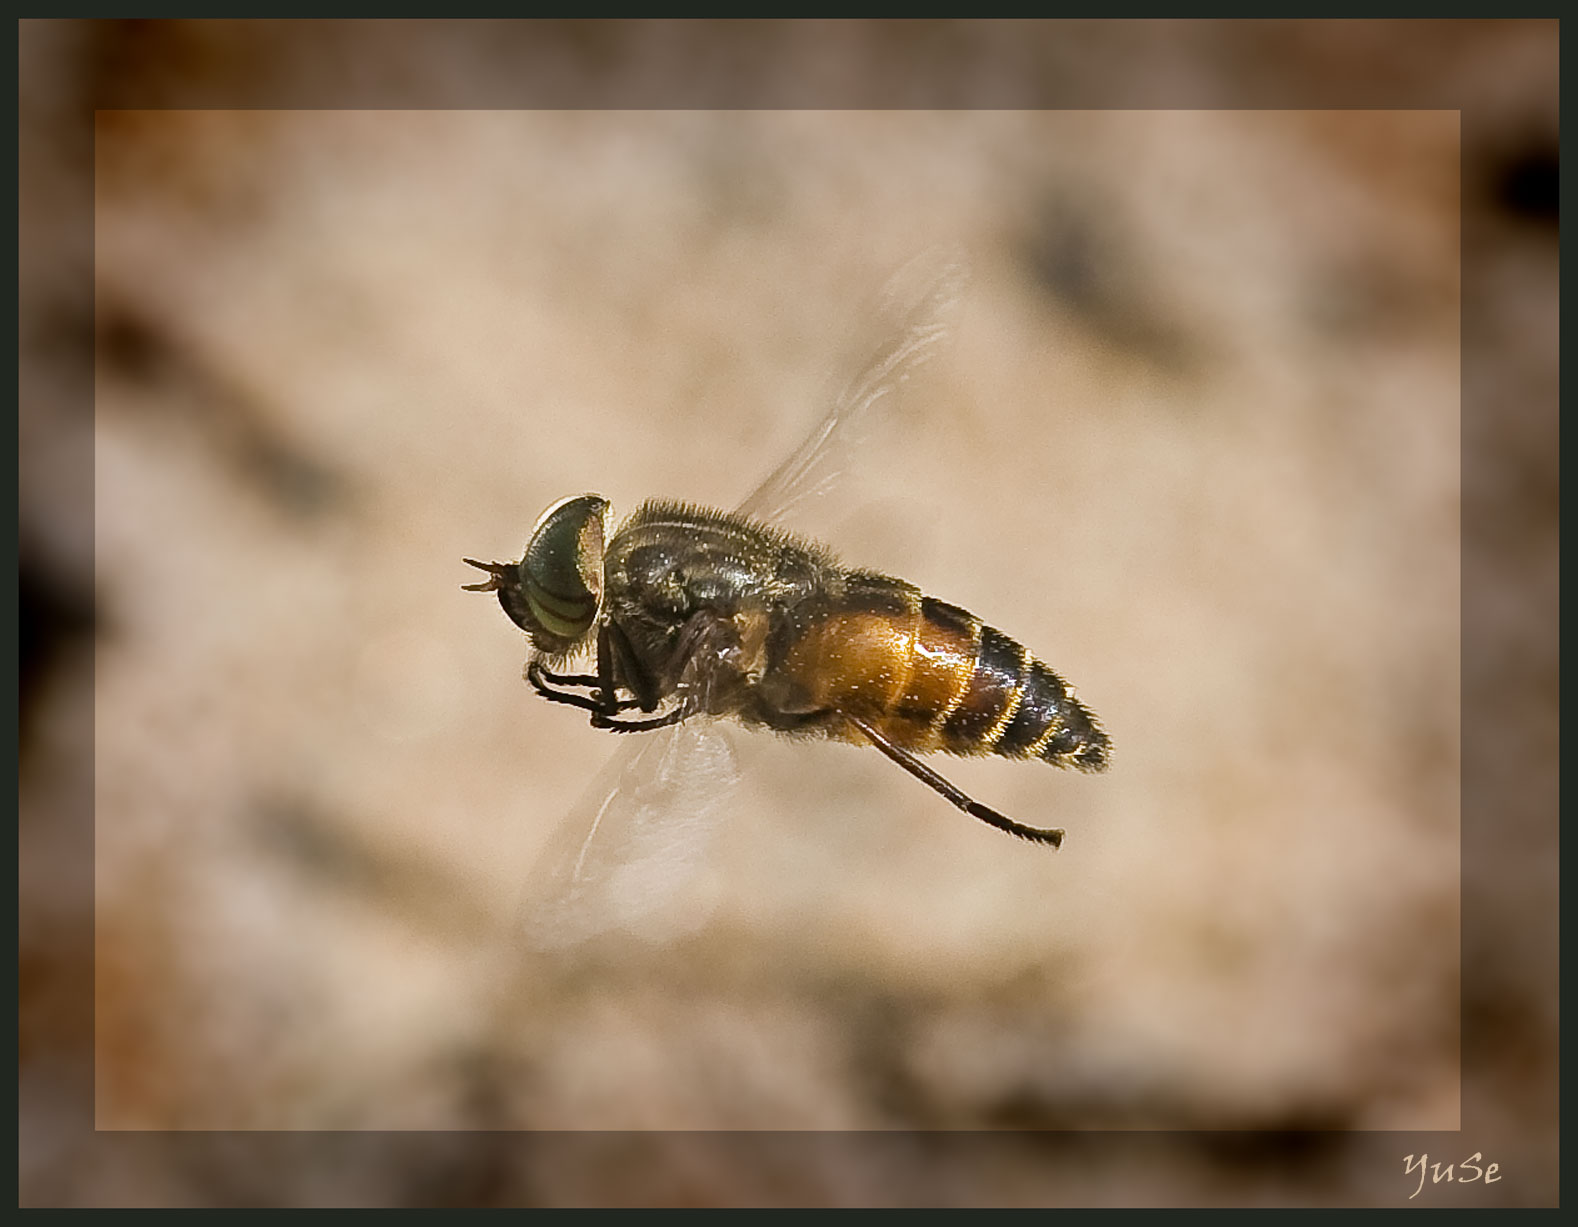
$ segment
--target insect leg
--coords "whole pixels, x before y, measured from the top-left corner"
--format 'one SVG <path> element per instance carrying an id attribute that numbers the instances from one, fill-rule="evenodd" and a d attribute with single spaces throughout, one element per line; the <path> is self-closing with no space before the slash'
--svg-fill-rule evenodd
<path id="1" fill-rule="evenodd" d="M 592 712 L 591 725 L 596 728 L 625 732 L 654 729 L 677 723 L 694 711 L 683 704 L 661 717 L 648 720 L 622 721 L 615 719 L 597 691 L 597 698 L 553 689 L 547 683 L 561 679 L 533 661 L 528 665 L 527 678 L 540 695 L 546 699 Z M 612 707 L 615 712 L 640 706 L 636 700 L 620 700 Z"/>
<path id="2" fill-rule="evenodd" d="M 685 704 L 681 704 L 662 716 L 649 719 L 631 720 L 618 720 L 596 712 L 591 719 L 591 727 L 619 732 L 647 731 L 679 723 L 690 715 L 694 714 L 694 709 Z"/>
<path id="3" fill-rule="evenodd" d="M 1047 844 L 1055 848 L 1061 845 L 1064 833 L 1063 829 L 1042 829 L 1029 827 L 1016 822 L 974 800 L 946 779 L 891 742 L 870 724 L 859 718 L 845 714 L 845 718 L 862 732 L 868 740 L 894 762 L 936 791 L 960 810 L 999 829 L 1032 842 Z"/>
<path id="4" fill-rule="evenodd" d="M 561 699 L 566 697 L 563 692 L 564 688 L 590 690 L 590 694 L 586 696 L 572 696 L 597 705 L 595 709 L 603 712 L 628 710 L 641 706 L 637 699 L 618 699 L 611 709 L 603 698 L 604 693 L 600 679 L 593 675 L 563 675 L 557 674 L 536 663 L 534 676 L 529 666 L 528 678 L 540 694 L 544 694 L 544 682 L 560 689 L 551 697 Z M 582 703 L 571 704 L 585 707 Z"/>
<path id="5" fill-rule="evenodd" d="M 708 708 L 707 699 L 714 683 L 722 674 L 724 660 L 738 641 L 732 622 L 704 609 L 691 617 L 677 638 L 669 664 L 660 678 L 654 680 L 637 667 L 632 649 L 616 624 L 607 623 L 599 640 L 599 674 L 612 673 L 612 663 L 616 658 L 621 675 L 631 679 L 629 688 L 639 696 L 642 710 L 654 711 L 662 697 L 681 692 L 677 706 L 661 716 L 637 720 L 616 720 L 608 710 L 594 712 L 591 722 L 594 727 L 621 732 L 646 731 L 676 724 Z"/>
<path id="6" fill-rule="evenodd" d="M 557 674 L 545 668 L 540 668 L 539 673 L 546 681 L 559 686 L 568 686 L 585 688 L 598 685 L 600 679 L 595 675 L 563 675 Z"/>
<path id="7" fill-rule="evenodd" d="M 624 679 L 625 688 L 633 694 L 637 701 L 635 705 L 648 712 L 654 711 L 668 690 L 662 690 L 642 665 L 641 661 L 625 634 L 616 623 L 609 621 L 604 623 L 599 633 L 597 658 L 599 687 L 609 694 L 615 687 L 615 674 Z"/>
<path id="8" fill-rule="evenodd" d="M 606 713 L 608 709 L 606 704 L 589 696 L 553 689 L 551 683 L 560 682 L 559 678 L 550 673 L 534 659 L 527 665 L 526 678 L 540 696 L 550 701 L 561 703 L 601 714 Z"/>
<path id="9" fill-rule="evenodd" d="M 655 710 L 660 700 L 655 687 L 640 666 L 623 633 L 612 623 L 605 623 L 599 632 L 596 675 L 559 677 L 534 664 L 538 676 L 531 679 L 544 696 L 591 711 L 592 727 L 619 732 L 646 731 L 678 723 L 695 710 L 683 703 L 664 715 L 653 719 L 617 720 L 616 713 L 638 707 L 646 711 Z M 591 688 L 591 697 L 546 692 L 539 683 L 543 676 L 556 682 Z M 615 675 L 630 679 L 626 688 L 638 697 L 622 700 L 613 698 L 620 687 Z"/>

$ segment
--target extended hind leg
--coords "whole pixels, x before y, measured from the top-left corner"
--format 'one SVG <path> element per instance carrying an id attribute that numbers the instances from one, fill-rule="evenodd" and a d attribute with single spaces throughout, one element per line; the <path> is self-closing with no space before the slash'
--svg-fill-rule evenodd
<path id="1" fill-rule="evenodd" d="M 999 829 L 1029 841 L 1060 847 L 1064 834 L 1062 829 L 1041 829 L 1023 825 L 976 801 L 938 773 L 923 764 L 906 751 L 894 744 L 867 721 L 846 714 L 845 718 L 892 761 L 933 789 L 962 811 Z"/>

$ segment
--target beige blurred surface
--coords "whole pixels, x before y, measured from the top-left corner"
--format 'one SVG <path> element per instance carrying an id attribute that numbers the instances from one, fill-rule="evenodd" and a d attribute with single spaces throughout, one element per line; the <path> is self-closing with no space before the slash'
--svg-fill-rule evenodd
<path id="1" fill-rule="evenodd" d="M 1460 124 L 1455 112 L 163 111 L 101 112 L 95 129 L 94 708 L 96 1126 L 108 1130 L 1445 1130 L 1460 1127 Z M 657 495 L 731 506 L 796 445 L 881 331 L 866 309 L 895 267 L 939 244 L 964 250 L 972 268 L 948 352 L 908 386 L 803 525 L 851 563 L 895 573 L 1007 630 L 1070 679 L 1115 737 L 1113 770 L 1091 778 L 1000 760 L 932 764 L 1005 813 L 1069 832 L 1061 852 L 1020 844 L 956 813 L 870 750 L 735 736 L 742 778 L 726 821 L 673 889 L 694 920 L 668 941 L 610 935 L 552 957 L 525 948 L 517 924 L 522 889 L 560 824 L 586 819 L 614 739 L 534 697 L 520 678 L 525 642 L 493 602 L 462 592 L 462 557 L 516 558 L 539 511 L 565 494 L 597 489 L 621 512 Z M 763 1178 L 732 1183 L 679 1134 L 608 1182 L 618 1157 L 554 1159 L 553 1142 L 523 1143 L 491 1201 L 798 1201 Z M 1184 1146 L 1123 1177 L 1098 1169 L 1072 1186 L 1084 1202 L 1388 1200 L 1398 1174 L 1242 1176 Z M 992 1190 L 936 1176 L 934 1200 L 1046 1203 L 1074 1158 L 1006 1149 Z M 223 1200 L 151 1166 L 87 1200 Z M 879 1202 L 886 1177 L 845 1175 L 824 1155 L 803 1190 L 810 1201 Z M 278 1200 L 393 1200 L 371 1157 L 339 1186 L 303 1184 Z M 470 44 L 428 50 L 427 71 L 463 77 Z M 898 1150 L 881 1165 L 899 1187 L 921 1154 Z"/>

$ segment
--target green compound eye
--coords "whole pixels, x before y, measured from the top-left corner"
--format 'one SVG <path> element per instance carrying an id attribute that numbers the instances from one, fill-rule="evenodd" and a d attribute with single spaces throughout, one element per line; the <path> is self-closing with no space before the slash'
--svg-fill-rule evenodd
<path id="1" fill-rule="evenodd" d="M 599 614 L 603 592 L 603 565 L 608 501 L 595 493 L 570 497 L 549 508 L 538 521 L 520 568 L 521 583 L 532 617 L 547 637 L 560 642 L 541 646 L 559 649 L 584 637 L 593 627 Z"/>

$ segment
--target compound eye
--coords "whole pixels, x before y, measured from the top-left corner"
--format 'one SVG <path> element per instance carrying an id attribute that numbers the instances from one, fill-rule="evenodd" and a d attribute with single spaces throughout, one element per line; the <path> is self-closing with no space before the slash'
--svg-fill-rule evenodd
<path id="1" fill-rule="evenodd" d="M 516 583 L 498 589 L 500 604 L 509 618 L 521 629 L 529 633 L 534 633 L 540 629 L 520 586 Z"/>
<path id="2" fill-rule="evenodd" d="M 603 597 L 603 569 L 608 501 L 600 496 L 589 494 L 568 498 L 548 509 L 538 521 L 520 567 L 522 588 L 531 616 L 548 641 L 539 646 L 557 651 L 586 637 L 597 621 Z M 506 605 L 506 612 L 521 625 L 521 620 Z"/>

